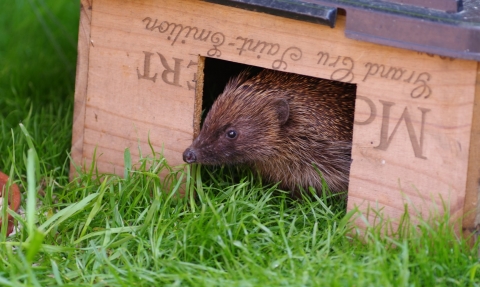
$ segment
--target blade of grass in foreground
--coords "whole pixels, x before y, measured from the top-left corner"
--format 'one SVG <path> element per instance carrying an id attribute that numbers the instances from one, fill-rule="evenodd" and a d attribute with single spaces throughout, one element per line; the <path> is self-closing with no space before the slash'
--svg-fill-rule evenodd
<path id="1" fill-rule="evenodd" d="M 44 233 L 40 230 L 36 228 L 37 219 L 36 215 L 37 193 L 37 186 L 35 176 L 35 167 L 38 160 L 35 150 L 31 147 L 28 151 L 27 162 L 27 196 L 26 219 L 27 227 L 29 236 L 27 240 L 27 244 L 25 246 L 27 250 L 26 258 L 27 262 L 33 263 L 35 257 L 40 250 L 43 242 L 44 237 Z"/>

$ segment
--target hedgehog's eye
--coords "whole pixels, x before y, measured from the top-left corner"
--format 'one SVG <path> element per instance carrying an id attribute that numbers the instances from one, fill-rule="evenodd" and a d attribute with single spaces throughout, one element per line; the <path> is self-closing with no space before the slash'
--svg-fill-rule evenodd
<path id="1" fill-rule="evenodd" d="M 237 132 L 234 130 L 228 130 L 226 133 L 227 138 L 231 139 L 235 139 L 237 136 Z"/>

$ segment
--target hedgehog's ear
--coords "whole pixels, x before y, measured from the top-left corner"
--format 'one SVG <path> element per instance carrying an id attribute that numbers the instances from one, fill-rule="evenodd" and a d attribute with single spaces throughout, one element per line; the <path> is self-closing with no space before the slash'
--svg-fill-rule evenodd
<path id="1" fill-rule="evenodd" d="M 272 104 L 274 104 L 275 110 L 277 114 L 280 125 L 281 125 L 285 124 L 289 117 L 289 106 L 288 102 L 284 99 L 278 99 Z"/>

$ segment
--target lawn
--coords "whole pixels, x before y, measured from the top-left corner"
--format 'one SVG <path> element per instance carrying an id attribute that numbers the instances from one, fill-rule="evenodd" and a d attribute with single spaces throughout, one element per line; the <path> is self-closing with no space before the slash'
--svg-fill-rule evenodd
<path id="1" fill-rule="evenodd" d="M 358 215 L 345 212 L 345 204 L 328 198 L 306 197 L 300 201 L 289 198 L 287 194 L 270 185 L 266 186 L 250 171 L 219 168 L 207 171 L 193 168 L 181 173 L 172 170 L 158 152 L 143 151 L 144 157 L 136 169 L 130 170 L 129 151 L 125 151 L 126 171 L 122 177 L 97 173 L 93 165 L 72 181 L 68 179 L 70 165 L 69 156 L 72 123 L 79 5 L 78 1 L 30 0 L 0 1 L 0 140 L 0 170 L 9 175 L 22 188 L 24 216 L 17 216 L 19 231 L 12 236 L 6 238 L 4 225 L 0 233 L 0 286 L 471 286 L 480 285 L 478 252 L 463 239 L 456 236 L 449 221 L 449 215 L 411 225 L 406 214 L 402 231 L 389 237 L 381 235 L 378 229 L 368 229 L 362 237 L 354 236 L 354 227 L 348 223 L 349 217 Z M 186 180 L 186 197 L 179 197 L 180 183 Z M 160 171 L 168 173 L 167 178 L 158 178 Z"/>

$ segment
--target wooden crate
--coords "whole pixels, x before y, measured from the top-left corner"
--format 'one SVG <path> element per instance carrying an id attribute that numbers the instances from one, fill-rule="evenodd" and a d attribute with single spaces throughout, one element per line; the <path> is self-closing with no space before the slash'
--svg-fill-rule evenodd
<path id="1" fill-rule="evenodd" d="M 402 215 L 406 202 L 411 215 L 427 215 L 433 206 L 442 212 L 444 202 L 455 220 L 464 216 L 463 227 L 467 230 L 474 230 L 479 222 L 478 201 L 480 170 L 480 69 L 479 62 L 445 57 L 348 39 L 344 36 L 345 16 L 338 16 L 335 28 L 200 1 L 186 0 L 146 0 L 140 1 L 82 0 L 72 150 L 72 158 L 77 165 L 90 164 L 96 147 L 97 151 L 96 165 L 100 171 L 123 174 L 123 152 L 128 147 L 136 160 L 139 156 L 137 146 L 145 153 L 149 152 L 148 138 L 157 152 L 162 150 L 170 165 L 183 165 L 182 153 L 190 144 L 199 127 L 199 114 L 201 107 L 201 90 L 203 70 L 199 68 L 206 56 L 266 68 L 353 83 L 357 85 L 357 91 L 348 205 L 348 210 L 357 207 L 365 213 L 367 207 L 378 209 L 394 220 Z M 370 213 L 368 220 L 372 223 L 376 218 Z"/>

